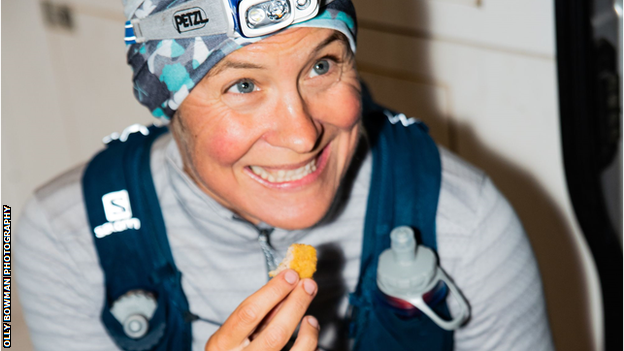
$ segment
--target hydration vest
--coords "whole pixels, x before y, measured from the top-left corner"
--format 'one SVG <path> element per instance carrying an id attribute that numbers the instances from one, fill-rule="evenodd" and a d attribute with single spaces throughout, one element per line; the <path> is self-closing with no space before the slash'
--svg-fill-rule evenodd
<path id="1" fill-rule="evenodd" d="M 181 274 L 174 262 L 165 229 L 165 225 L 150 171 L 150 152 L 153 141 L 167 131 L 166 127 L 136 128 L 141 133 L 133 133 L 109 142 L 107 148 L 93 158 L 86 169 L 82 181 L 85 202 L 95 244 L 105 279 L 105 300 L 101 315 L 101 320 L 112 339 L 122 350 L 191 350 L 191 323 L 196 317 L 191 312 L 181 284 Z M 364 123 L 373 157 L 373 166 L 365 222 L 360 275 L 356 290 L 349 298 L 352 309 L 349 328 L 354 350 L 453 350 L 453 332 L 444 330 L 423 314 L 408 318 L 403 318 L 375 299 L 377 262 L 382 251 L 390 246 L 389 232 L 396 226 L 408 225 L 416 230 L 418 243 L 437 250 L 435 221 L 441 182 L 441 165 L 439 153 L 424 124 L 402 114 L 395 114 L 369 101 L 364 99 Z M 111 311 L 112 304 L 133 291 L 147 291 L 156 303 L 155 310 L 149 319 L 147 332 L 139 338 L 128 337 L 128 332 Z M 450 317 L 446 303 L 442 302 L 434 308 L 440 316 Z"/>

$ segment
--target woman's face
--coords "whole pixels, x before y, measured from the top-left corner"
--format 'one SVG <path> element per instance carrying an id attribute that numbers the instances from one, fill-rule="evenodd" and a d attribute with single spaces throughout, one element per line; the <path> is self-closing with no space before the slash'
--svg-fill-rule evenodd
<path id="1" fill-rule="evenodd" d="M 312 226 L 322 218 L 328 210 L 354 153 L 359 138 L 361 113 L 360 86 L 353 57 L 345 37 L 330 29 L 310 28 L 293 28 L 233 52 L 215 66 L 182 103 L 172 123 L 173 133 L 182 153 L 186 171 L 201 189 L 224 206 L 253 223 L 263 222 L 286 229 L 298 229 Z"/>

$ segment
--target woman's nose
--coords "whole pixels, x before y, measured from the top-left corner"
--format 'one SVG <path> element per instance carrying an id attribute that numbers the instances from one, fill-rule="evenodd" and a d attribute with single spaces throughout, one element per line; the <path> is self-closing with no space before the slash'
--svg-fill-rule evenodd
<path id="1" fill-rule="evenodd" d="M 323 128 L 322 124 L 311 116 L 308 110 L 305 102 L 298 92 L 287 95 L 283 95 L 277 103 L 273 118 L 271 131 L 265 134 L 265 140 L 270 144 L 277 147 L 287 148 L 299 153 L 307 153 L 313 151 L 319 141 L 322 134 Z"/>

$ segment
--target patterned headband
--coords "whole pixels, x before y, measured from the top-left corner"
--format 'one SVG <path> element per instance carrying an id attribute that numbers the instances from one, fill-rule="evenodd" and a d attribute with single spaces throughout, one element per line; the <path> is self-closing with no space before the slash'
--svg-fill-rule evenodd
<path id="1" fill-rule="evenodd" d="M 267 37 L 246 38 L 241 36 L 233 37 L 223 33 L 174 39 L 149 40 L 139 43 L 127 39 L 127 60 L 133 71 L 134 93 L 139 102 L 148 108 L 155 117 L 168 121 L 191 91 L 218 62 L 233 51 Z M 313 27 L 334 29 L 344 34 L 349 40 L 352 49 L 355 53 L 357 28 L 355 10 L 350 0 L 336 0 L 321 8 L 314 18 L 286 27 Z M 172 4 L 179 5 L 191 0 L 124 0 L 125 13 L 128 20 L 126 27 L 134 39 L 131 22 L 147 18 L 168 10 Z"/>

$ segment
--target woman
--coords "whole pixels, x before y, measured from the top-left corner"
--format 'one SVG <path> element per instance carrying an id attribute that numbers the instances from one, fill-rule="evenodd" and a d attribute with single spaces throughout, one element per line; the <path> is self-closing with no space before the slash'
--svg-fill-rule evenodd
<path id="1" fill-rule="evenodd" d="M 260 29 L 265 17 L 253 12 L 256 1 L 233 24 L 209 9 L 220 0 L 202 7 L 201 1 L 124 1 L 126 15 L 131 19 L 138 43 L 129 38 L 128 61 L 134 71 L 135 95 L 156 117 L 171 120 L 170 133 L 156 139 L 150 153 L 151 171 L 175 267 L 179 271 L 194 350 L 281 350 L 298 328 L 291 350 L 348 350 L 348 292 L 356 309 L 365 310 L 359 303 L 365 225 L 366 212 L 382 205 L 370 202 L 372 157 L 362 118 L 375 108 L 368 104 L 355 67 L 355 14 L 350 1 L 338 0 L 320 7 L 319 13 L 258 37 L 242 36 L 235 28 Z M 431 190 L 437 202 L 432 203 L 440 265 L 448 272 L 471 304 L 471 320 L 453 333 L 438 333 L 437 349 L 511 350 L 552 349 L 539 275 L 528 241 L 512 209 L 484 175 L 442 149 L 440 184 Z M 121 238 L 134 232 L 130 229 L 93 237 L 82 194 L 85 166 L 81 166 L 40 189 L 24 214 L 18 255 L 20 293 L 36 349 L 107 350 L 124 347 L 113 334 L 104 314 L 120 300 L 110 294 L 111 271 L 104 272 L 100 238 Z M 300 278 L 290 269 L 267 282 L 267 272 L 293 242 L 309 243 L 319 249 L 319 268 L 314 280 Z M 294 2 L 275 0 L 262 9 L 275 21 L 297 15 Z M 354 347 L 361 349 L 379 348 L 361 340 L 378 332 L 360 328 Z M 158 38 L 159 30 L 172 23 L 176 31 Z M 424 324 L 401 334 L 426 334 Z M 448 300 L 451 315 L 459 307 Z M 367 130 L 375 138 L 373 127 Z"/>

